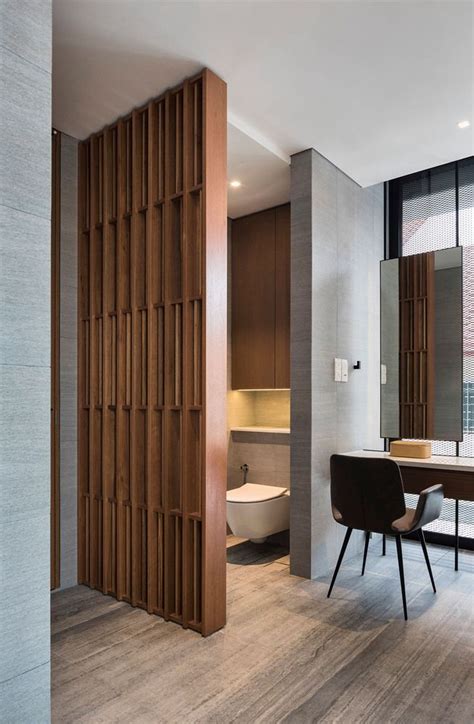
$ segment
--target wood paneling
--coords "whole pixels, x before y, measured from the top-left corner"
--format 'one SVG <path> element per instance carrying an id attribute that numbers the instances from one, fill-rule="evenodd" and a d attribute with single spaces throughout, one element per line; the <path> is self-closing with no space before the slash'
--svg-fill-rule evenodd
<path id="1" fill-rule="evenodd" d="M 60 584 L 60 451 L 59 445 L 60 395 L 60 366 L 59 362 L 60 344 L 60 199 L 61 177 L 61 134 L 53 129 L 52 142 L 52 185 L 51 234 L 51 545 L 51 589 L 57 588 Z"/>
<path id="2" fill-rule="evenodd" d="M 290 226 L 290 204 L 276 208 L 275 241 L 275 372 L 275 388 L 290 388 L 290 383 L 290 265 L 291 261 L 290 252 L 291 239 Z"/>
<path id="3" fill-rule="evenodd" d="M 402 475 L 405 492 L 409 493 L 418 494 L 424 489 L 432 485 L 439 484 L 443 485 L 445 498 L 449 498 L 470 501 L 474 501 L 474 476 L 473 472 L 436 469 L 430 467 L 422 468 L 424 467 L 401 466 Z"/>
<path id="4" fill-rule="evenodd" d="M 434 421 L 434 252 L 399 258 L 400 271 L 399 275 L 400 333 L 400 434 L 402 438 L 432 439 L 433 435 Z"/>
<path id="5" fill-rule="evenodd" d="M 225 624 L 226 353 L 226 85 L 206 70 L 80 144 L 80 194 L 79 483 L 79 581 L 208 635 Z"/>
<path id="6" fill-rule="evenodd" d="M 284 205 L 236 219 L 232 224 L 232 389 L 267 389 L 290 388 L 290 205 Z"/>

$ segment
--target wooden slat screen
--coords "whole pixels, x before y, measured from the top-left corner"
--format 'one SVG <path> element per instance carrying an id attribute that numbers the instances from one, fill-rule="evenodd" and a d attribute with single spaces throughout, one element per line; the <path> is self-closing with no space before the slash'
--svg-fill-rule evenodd
<path id="1" fill-rule="evenodd" d="M 226 86 L 221 80 L 206 70 L 80 144 L 79 301 L 79 581 L 208 635 L 225 624 L 226 332 Z"/>

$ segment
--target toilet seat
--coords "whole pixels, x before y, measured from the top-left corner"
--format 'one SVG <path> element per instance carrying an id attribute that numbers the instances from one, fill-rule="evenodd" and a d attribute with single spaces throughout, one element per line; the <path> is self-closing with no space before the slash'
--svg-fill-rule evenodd
<path id="1" fill-rule="evenodd" d="M 227 502 L 236 503 L 253 503 L 266 501 L 281 497 L 287 492 L 287 488 L 272 486 L 257 484 L 247 483 L 238 488 L 227 491 Z"/>

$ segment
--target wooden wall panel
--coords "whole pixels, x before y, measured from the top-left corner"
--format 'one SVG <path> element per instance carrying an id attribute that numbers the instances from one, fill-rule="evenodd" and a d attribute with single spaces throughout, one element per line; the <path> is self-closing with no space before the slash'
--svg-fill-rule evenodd
<path id="1" fill-rule="evenodd" d="M 286 204 L 236 219 L 232 222 L 232 389 L 288 389 L 290 385 L 290 205 Z"/>
<path id="2" fill-rule="evenodd" d="M 232 389 L 270 389 L 275 388 L 275 208 L 267 210 L 236 219 L 232 225 Z"/>
<path id="3" fill-rule="evenodd" d="M 207 70 L 83 142 L 80 147 L 79 396 L 79 581 L 208 635 L 225 624 L 226 356 L 226 85 Z"/>
<path id="4" fill-rule="evenodd" d="M 290 388 L 290 282 L 291 254 L 290 205 L 286 204 L 275 209 L 276 218 L 275 231 L 275 357 L 275 388 Z"/>

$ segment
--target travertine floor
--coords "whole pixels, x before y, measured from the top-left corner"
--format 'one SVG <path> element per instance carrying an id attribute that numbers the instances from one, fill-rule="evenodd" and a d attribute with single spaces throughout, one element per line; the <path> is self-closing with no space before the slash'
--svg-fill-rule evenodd
<path id="1" fill-rule="evenodd" d="M 53 595 L 53 722 L 219 722 L 345 722 L 393 722 L 466 724 L 474 720 L 473 694 L 474 688 L 473 625 L 474 557 L 462 551 L 459 573 L 453 571 L 452 550 L 431 546 L 430 553 L 439 594 L 433 595 L 418 543 L 404 542 L 409 622 L 403 620 L 394 540 L 388 542 L 388 556 L 380 557 L 380 544 L 370 549 L 365 577 L 360 576 L 360 560 L 352 559 L 343 566 L 331 599 L 327 600 L 328 580 L 310 581 L 290 576 L 285 550 L 230 539 L 228 574 L 228 626 L 208 639 L 81 586 Z"/>

